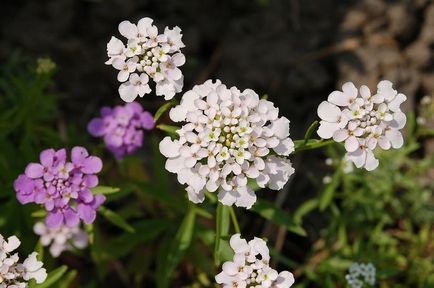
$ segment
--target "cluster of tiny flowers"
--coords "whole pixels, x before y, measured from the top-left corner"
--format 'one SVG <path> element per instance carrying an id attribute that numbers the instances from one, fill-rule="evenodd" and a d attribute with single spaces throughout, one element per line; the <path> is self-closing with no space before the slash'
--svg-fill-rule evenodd
<path id="1" fill-rule="evenodd" d="M 119 86 L 119 93 L 122 99 L 127 102 L 132 102 L 139 94 L 140 98 L 152 91 L 148 83 L 149 77 L 153 79 L 156 84 L 156 94 L 164 96 L 165 100 L 170 100 L 178 92 L 182 91 L 183 81 L 183 76 L 181 70 L 177 68 L 185 64 L 185 57 L 179 50 L 185 46 L 182 40 L 181 28 L 177 27 L 170 29 L 166 27 L 163 34 L 158 34 L 158 28 L 152 24 L 153 20 L 149 18 L 142 18 L 136 25 L 127 20 L 120 23 L 118 28 L 121 35 L 127 39 L 126 45 L 120 40 L 115 37 L 111 38 L 107 45 L 107 51 L 109 59 L 106 64 L 111 65 L 119 71 L 117 78 L 119 82 L 125 82 Z"/>
<path id="2" fill-rule="evenodd" d="M 374 286 L 376 281 L 376 270 L 373 264 L 369 263 L 368 264 L 360 263 L 354 263 L 350 266 L 348 274 L 345 277 L 349 286 L 352 288 L 361 288 L 366 286 L 364 285 Z"/>
<path id="3" fill-rule="evenodd" d="M 260 288 L 266 288 L 270 287 L 279 288 L 290 288 L 295 281 L 292 273 L 285 271 L 279 273 L 268 265 L 270 260 L 269 251 L 265 241 L 259 238 L 255 238 L 248 242 L 240 237 L 240 234 L 234 234 L 230 240 L 230 245 L 235 254 L 232 261 L 225 262 L 222 267 L 222 272 L 216 275 L 215 279 L 218 284 L 222 284 L 222 288 L 234 288 L 232 287 L 243 288 L 251 287 Z"/>
<path id="4" fill-rule="evenodd" d="M 105 200 L 104 195 L 93 195 L 90 189 L 97 186 L 98 182 L 98 178 L 95 174 L 100 172 L 102 168 L 102 161 L 97 156 L 90 156 L 85 148 L 76 146 L 71 150 L 71 161 L 67 161 L 67 155 L 65 149 L 56 150 L 52 149 L 48 149 L 41 152 L 40 157 L 40 163 L 31 163 L 26 166 L 25 173 L 21 175 L 15 180 L 14 187 L 17 193 L 17 199 L 22 204 L 32 203 L 43 204 L 48 213 L 45 221 L 48 227 L 57 227 L 64 225 L 71 227 L 77 226 L 81 219 L 86 223 L 91 223 L 95 220 L 96 214 L 96 210 Z"/>
<path id="5" fill-rule="evenodd" d="M 375 170 L 380 162 L 375 158 L 373 150 L 377 147 L 387 150 L 391 148 L 400 148 L 403 144 L 403 136 L 399 130 L 405 126 L 406 120 L 405 114 L 400 110 L 400 106 L 406 99 L 405 95 L 394 90 L 390 81 L 384 80 L 377 85 L 377 93 L 372 95 L 368 87 L 364 85 L 357 89 L 353 83 L 347 82 L 342 87 L 342 91 L 335 91 L 330 94 L 327 101 L 323 101 L 318 108 L 318 114 L 321 119 L 320 126 L 317 132 L 320 137 L 324 139 L 328 139 L 332 138 L 338 142 L 345 142 L 345 147 L 348 159 L 358 168 L 364 167 L 368 171 Z"/>
<path id="6" fill-rule="evenodd" d="M 19 263 L 19 257 L 17 253 L 12 254 L 21 244 L 19 240 L 16 236 L 11 236 L 6 241 L 1 234 L 0 237 L 0 288 L 23 288 L 28 287 L 27 282 L 33 279 L 39 284 L 43 283 L 47 277 L 46 269 L 42 267 L 43 263 L 37 260 L 37 253 L 33 252 L 25 259 L 23 263 Z"/>
<path id="7" fill-rule="evenodd" d="M 74 249 L 83 249 L 87 247 L 88 243 L 88 236 L 86 232 L 82 230 L 79 226 L 70 227 L 62 225 L 58 227 L 52 228 L 48 227 L 44 222 L 38 222 L 34 225 L 33 229 L 35 233 L 40 236 L 40 241 L 43 246 L 50 246 L 49 250 L 51 255 L 54 257 L 58 257 L 63 251 L 70 251 Z"/>
<path id="8" fill-rule="evenodd" d="M 177 132 L 180 136 L 178 140 L 173 140 L 169 137 L 164 138 L 160 144 L 160 152 L 167 157 L 166 168 L 169 172 L 177 173 L 179 183 L 189 185 L 186 189 L 190 200 L 195 203 L 204 201 L 204 190 L 212 192 L 219 191 L 218 198 L 223 204 L 249 208 L 256 202 L 256 196 L 253 190 L 247 186 L 249 178 L 262 188 L 266 186 L 274 190 L 281 189 L 294 171 L 290 161 L 283 156 L 287 156 L 294 151 L 294 143 L 289 137 L 289 120 L 284 117 L 278 117 L 279 111 L 271 102 L 260 98 L 254 91 L 247 89 L 241 92 L 235 87 L 229 89 L 218 80 L 214 83 L 210 79 L 202 85 L 198 85 L 184 94 L 179 105 L 171 109 L 170 117 L 173 121 L 186 123 Z"/>
<path id="9" fill-rule="evenodd" d="M 124 155 L 133 153 L 143 145 L 143 129 L 150 130 L 154 127 L 154 120 L 152 116 L 149 112 L 143 110 L 142 106 L 136 102 L 132 102 L 124 105 L 120 105 L 113 108 L 107 107 L 103 107 L 101 110 L 101 117 L 98 117 L 91 120 L 88 125 L 88 130 L 90 134 L 96 137 L 103 137 L 105 143 L 107 147 L 118 159 L 124 157 Z"/>

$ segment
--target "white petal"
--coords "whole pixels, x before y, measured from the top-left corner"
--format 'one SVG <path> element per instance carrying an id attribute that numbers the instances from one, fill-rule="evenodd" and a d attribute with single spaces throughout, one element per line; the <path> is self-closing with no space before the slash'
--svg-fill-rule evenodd
<path id="1" fill-rule="evenodd" d="M 333 140 L 337 142 L 341 142 L 345 140 L 349 137 L 348 130 L 344 129 L 340 129 L 336 131 L 335 131 L 333 135 Z"/>
<path id="2" fill-rule="evenodd" d="M 136 99 L 137 95 L 137 92 L 135 88 L 132 84 L 128 82 L 120 85 L 119 90 L 119 94 L 122 100 L 128 103 L 132 102 Z"/>
<path id="3" fill-rule="evenodd" d="M 317 131 L 317 133 L 320 137 L 324 139 L 328 139 L 332 138 L 333 134 L 339 129 L 339 124 L 337 123 L 332 123 L 324 121 L 320 121 L 320 125 Z"/>
<path id="4" fill-rule="evenodd" d="M 118 29 L 120 33 L 120 34 L 128 39 L 135 39 L 137 35 L 138 29 L 137 31 L 137 26 L 129 21 L 122 21 L 119 25 Z"/>
<path id="5" fill-rule="evenodd" d="M 328 101 L 336 105 L 341 106 L 348 106 L 350 103 L 350 96 L 340 91 L 333 91 L 328 97 Z"/>
<path id="6" fill-rule="evenodd" d="M 396 149 L 402 147 L 404 143 L 402 133 L 395 129 L 391 129 L 387 131 L 386 131 L 385 135 L 389 140 L 391 143 L 392 147 Z"/>
<path id="7" fill-rule="evenodd" d="M 371 97 L 371 93 L 369 88 L 365 85 L 362 85 L 359 90 L 360 91 L 360 95 L 364 98 L 367 99 Z"/>
<path id="8" fill-rule="evenodd" d="M 13 251 L 19 247 L 21 243 L 19 239 L 15 236 L 12 236 L 7 239 L 7 243 L 6 240 L 3 244 L 3 247 L 4 251 L 8 253 Z"/>
<path id="9" fill-rule="evenodd" d="M 247 187 L 239 187 L 237 190 L 240 195 L 237 199 L 235 203 L 236 206 L 239 207 L 245 207 L 246 209 L 250 209 L 256 201 L 256 196 L 255 192 Z"/>
<path id="10" fill-rule="evenodd" d="M 173 142 L 169 136 L 167 136 L 160 142 L 159 147 L 160 152 L 166 157 L 171 158 L 173 158 L 179 156 L 179 151 L 182 145 L 176 140 L 174 141 Z"/>
<path id="11" fill-rule="evenodd" d="M 355 99 L 357 97 L 358 93 L 358 91 L 354 84 L 351 82 L 347 82 L 343 84 L 342 87 L 343 92 L 351 98 Z"/>
<path id="12" fill-rule="evenodd" d="M 379 145 L 382 149 L 386 150 L 390 149 L 391 145 L 390 141 L 386 138 L 388 137 L 381 136 L 380 138 L 379 136 L 378 143 Z"/>
<path id="13" fill-rule="evenodd" d="M 292 140 L 288 138 L 280 142 L 275 148 L 274 146 L 273 150 L 279 155 L 287 156 L 290 155 L 293 151 L 294 153 L 294 144 Z"/>
<path id="14" fill-rule="evenodd" d="M 276 120 L 277 121 L 272 122 L 271 129 L 273 132 L 275 136 L 276 136 L 280 139 L 284 139 L 288 137 L 289 137 L 289 126 L 290 122 L 286 117 L 282 117 Z"/>
<path id="15" fill-rule="evenodd" d="M 403 102 L 407 100 L 407 98 L 404 94 L 400 93 L 392 100 L 392 101 L 388 103 L 389 109 L 392 111 L 397 112 L 395 111 L 400 111 L 400 106 Z"/>
<path id="16" fill-rule="evenodd" d="M 345 142 L 345 149 L 349 152 L 353 152 L 357 150 L 359 148 L 360 144 L 358 140 L 355 136 L 351 136 L 347 138 Z"/>
<path id="17" fill-rule="evenodd" d="M 342 113 L 340 109 L 336 106 L 326 101 L 323 101 L 318 107 L 317 111 L 318 115 L 321 119 L 326 121 L 329 122 L 338 122 L 340 117 Z"/>
<path id="18" fill-rule="evenodd" d="M 367 171 L 371 171 L 377 168 L 379 164 L 379 163 L 378 159 L 376 159 L 372 151 L 368 149 L 366 151 L 366 159 L 365 168 Z"/>

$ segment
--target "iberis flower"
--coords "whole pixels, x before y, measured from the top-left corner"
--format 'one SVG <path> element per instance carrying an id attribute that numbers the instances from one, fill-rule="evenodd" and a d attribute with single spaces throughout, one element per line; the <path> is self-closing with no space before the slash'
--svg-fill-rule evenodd
<path id="1" fill-rule="evenodd" d="M 365 264 L 354 263 L 350 266 L 348 274 L 345 277 L 349 286 L 352 288 L 360 288 L 367 287 L 364 285 L 374 286 L 376 281 L 376 270 L 373 264 L 369 263 Z"/>
<path id="2" fill-rule="evenodd" d="M 57 257 L 64 251 L 76 249 L 83 249 L 87 247 L 88 243 L 88 234 L 84 231 L 78 226 L 70 227 L 62 225 L 58 227 L 52 228 L 48 227 L 44 222 L 38 222 L 34 225 L 33 229 L 35 233 L 40 236 L 40 241 L 43 246 L 50 246 L 49 250 L 51 255 L 54 257 Z"/>
<path id="3" fill-rule="evenodd" d="M 292 273 L 285 271 L 279 273 L 269 266 L 270 257 L 268 248 L 265 241 L 256 237 L 248 242 L 240 237 L 240 234 L 234 234 L 230 240 L 230 245 L 235 254 L 232 261 L 225 262 L 222 267 L 222 272 L 215 276 L 215 279 L 218 284 L 222 284 L 222 288 L 230 288 L 235 287 L 239 288 L 256 287 L 266 288 L 270 287 L 279 288 L 288 288 L 292 286 L 295 281 Z"/>
<path id="4" fill-rule="evenodd" d="M 34 279 L 38 285 L 42 283 L 47 279 L 47 273 L 45 268 L 42 269 L 43 263 L 37 260 L 37 253 L 33 252 L 25 259 L 23 263 L 20 263 L 18 253 L 11 254 L 22 244 L 16 236 L 11 236 L 6 241 L 0 233 L 0 288 L 23 288 L 28 287 L 27 283 L 32 279 Z"/>
<path id="5" fill-rule="evenodd" d="M 95 118 L 90 121 L 88 125 L 88 132 L 95 137 L 103 137 L 105 143 L 108 149 L 114 154 L 116 158 L 121 158 L 127 154 L 132 154 L 143 145 L 143 129 L 150 130 L 154 127 L 154 120 L 152 116 L 149 112 L 143 110 L 142 106 L 136 102 L 132 102 L 124 105 L 120 105 L 113 108 L 107 107 L 103 107 L 101 110 L 101 117 Z"/>
<path id="6" fill-rule="evenodd" d="M 249 208 L 256 202 L 256 196 L 253 190 L 247 185 L 250 180 L 262 188 L 266 186 L 274 190 L 281 189 L 294 171 L 290 161 L 282 156 L 287 156 L 294 151 L 294 143 L 289 137 L 289 120 L 284 117 L 278 117 L 279 111 L 271 102 L 260 98 L 254 91 L 247 89 L 241 92 L 235 87 L 229 89 L 218 80 L 214 83 L 210 79 L 203 84 L 195 86 L 192 90 L 185 93 L 181 100 L 181 104 L 171 109 L 170 118 L 176 122 L 184 122 L 182 128 L 177 131 L 179 139 L 173 140 L 169 137 L 164 138 L 160 144 L 160 152 L 167 157 L 166 168 L 169 172 L 176 173 L 181 184 L 186 184 L 189 198 L 194 203 L 203 202 L 205 190 L 212 192 L 218 191 L 218 200 L 224 204 Z"/>
<path id="7" fill-rule="evenodd" d="M 174 95 L 182 90 L 183 82 L 183 76 L 181 70 L 177 68 L 185 64 L 185 57 L 179 50 L 185 46 L 182 40 L 181 28 L 177 27 L 170 29 L 166 27 L 163 34 L 158 34 L 158 28 L 152 24 L 153 20 L 149 18 L 142 18 L 136 25 L 127 20 L 120 23 L 118 28 L 121 35 L 127 39 L 126 45 L 119 39 L 115 37 L 111 38 L 107 45 L 107 51 L 109 59 L 106 64 L 111 65 L 119 71 L 117 79 L 122 83 L 119 88 L 120 97 L 127 102 L 132 102 L 138 96 L 142 97 L 147 94 L 151 93 L 151 89 L 148 83 L 150 77 L 156 84 L 156 94 L 164 96 L 165 100 L 170 100 Z"/>
<path id="8" fill-rule="evenodd" d="M 376 169 L 379 163 L 375 157 L 373 151 L 376 147 L 386 150 L 393 148 L 400 148 L 403 144 L 403 136 L 399 130 L 405 126 L 406 120 L 406 116 L 400 109 L 400 105 L 407 99 L 405 95 L 394 90 L 390 81 L 384 80 L 377 85 L 377 93 L 373 95 L 367 86 L 363 85 L 358 89 L 350 82 L 345 83 L 342 87 L 342 91 L 335 91 L 330 94 L 327 101 L 323 101 L 318 108 L 318 114 L 321 119 L 320 126 L 317 132 L 320 137 L 324 139 L 328 139 L 332 138 L 338 142 L 344 142 L 348 159 L 354 163 L 357 168 L 363 167 L 369 171 Z"/>
<path id="9" fill-rule="evenodd" d="M 25 172 L 16 179 L 14 183 L 18 201 L 22 204 L 30 203 L 43 204 L 48 213 L 46 219 L 47 226 L 52 228 L 64 225 L 71 227 L 77 226 L 81 219 L 88 224 L 94 222 L 96 215 L 96 210 L 105 200 L 104 195 L 93 195 L 90 189 L 97 186 L 98 182 L 98 178 L 96 174 L 100 172 L 102 168 L 102 163 L 101 159 L 95 156 L 90 156 L 85 148 L 76 146 L 71 150 L 71 161 L 67 161 L 66 149 L 55 150 L 53 149 L 48 149 L 41 152 L 40 157 L 40 163 L 31 163 L 27 165 Z"/>

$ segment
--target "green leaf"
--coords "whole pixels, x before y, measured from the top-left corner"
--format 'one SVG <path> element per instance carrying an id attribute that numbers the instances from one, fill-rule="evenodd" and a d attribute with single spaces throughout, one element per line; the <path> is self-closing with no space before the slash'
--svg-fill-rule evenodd
<path id="1" fill-rule="evenodd" d="M 326 187 L 319 199 L 319 207 L 320 211 L 324 211 L 330 204 L 334 196 L 336 190 L 339 184 L 341 175 L 340 170 L 337 170 L 333 176 L 332 180 Z"/>
<path id="2" fill-rule="evenodd" d="M 196 214 L 194 207 L 190 207 L 179 228 L 175 236 L 171 241 L 165 254 L 163 259 L 158 263 L 156 280 L 158 288 L 165 288 L 169 287 L 173 275 L 172 275 L 176 267 L 189 247 L 192 241 L 195 224 Z"/>
<path id="3" fill-rule="evenodd" d="M 230 207 L 222 204 L 220 201 L 217 205 L 216 214 L 216 229 L 215 242 L 214 257 L 216 266 L 220 265 L 222 258 L 223 250 L 223 246 L 222 241 L 228 241 L 223 238 L 228 237 L 230 225 Z"/>
<path id="4" fill-rule="evenodd" d="M 120 228 L 130 233 L 134 233 L 135 232 L 134 228 L 130 225 L 119 215 L 113 211 L 103 206 L 99 207 L 98 212 L 102 215 L 109 221 Z"/>
<path id="5" fill-rule="evenodd" d="M 314 121 L 310 126 L 306 132 L 304 138 L 304 144 L 306 144 L 311 137 L 313 133 L 317 128 L 319 126 L 319 122 L 318 121 Z"/>
<path id="6" fill-rule="evenodd" d="M 333 139 L 327 140 L 320 139 L 322 140 L 314 139 L 307 140 L 306 144 L 304 139 L 302 140 L 295 140 L 294 142 L 295 152 L 298 152 L 306 150 L 311 150 L 321 148 L 330 144 L 335 143 Z"/>
<path id="7" fill-rule="evenodd" d="M 30 288 L 45 288 L 52 287 L 52 285 L 59 281 L 66 272 L 68 268 L 66 265 L 64 265 L 54 270 L 48 274 L 47 278 L 44 283 L 38 284 L 33 284 L 35 285 L 30 284 L 29 287 Z"/>
<path id="8" fill-rule="evenodd" d="M 122 257 L 129 253 L 135 246 L 141 243 L 147 242 L 154 239 L 164 231 L 170 225 L 170 220 L 164 219 L 151 219 L 149 220 L 144 220 L 134 225 L 135 233 L 125 233 L 112 240 L 105 246 L 100 249 L 104 250 L 100 253 L 108 253 L 111 257 L 116 258 Z"/>
<path id="9" fill-rule="evenodd" d="M 95 194 L 111 194 L 119 192 L 120 190 L 119 188 L 106 186 L 98 186 L 96 187 L 91 189 L 92 193 Z"/>
<path id="10" fill-rule="evenodd" d="M 179 136 L 177 132 L 176 131 L 180 129 L 179 127 L 175 126 L 168 125 L 164 124 L 160 124 L 155 127 L 163 131 L 168 133 L 169 135 L 178 137 Z"/>
<path id="11" fill-rule="evenodd" d="M 175 100 L 173 97 L 172 101 L 166 103 L 161 106 L 156 112 L 154 116 L 154 121 L 157 122 L 160 117 L 161 117 L 163 113 L 173 106 L 177 104 L 176 98 Z"/>
<path id="12" fill-rule="evenodd" d="M 77 277 L 78 273 L 76 270 L 71 270 L 73 271 L 70 271 L 63 277 L 62 282 L 58 284 L 58 288 L 70 288 L 72 283 L 75 279 Z"/>
<path id="13" fill-rule="evenodd" d="M 307 234 L 305 230 L 301 226 L 296 224 L 288 213 L 278 208 L 271 202 L 262 199 L 258 199 L 254 205 L 251 210 L 255 212 L 264 218 L 271 221 L 276 224 L 285 226 L 288 230 L 292 232 L 301 236 L 306 236 Z"/>
<path id="14" fill-rule="evenodd" d="M 46 217 L 47 213 L 47 211 L 45 210 L 40 209 L 42 210 L 38 210 L 32 213 L 31 216 L 35 218 L 42 218 Z"/>
<path id="15" fill-rule="evenodd" d="M 305 202 L 295 211 L 294 216 L 294 222 L 298 224 L 301 224 L 302 222 L 302 218 L 308 213 L 318 207 L 318 201 L 315 197 L 315 199 L 312 199 Z"/>

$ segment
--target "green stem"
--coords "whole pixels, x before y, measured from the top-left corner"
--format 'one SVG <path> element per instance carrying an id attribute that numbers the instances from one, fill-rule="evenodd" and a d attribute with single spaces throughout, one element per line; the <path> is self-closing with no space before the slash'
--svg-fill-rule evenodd
<path id="1" fill-rule="evenodd" d="M 234 210 L 232 206 L 231 206 L 229 210 L 231 218 L 234 228 L 235 232 L 239 234 L 241 234 L 241 232 L 239 224 Z"/>
<path id="2" fill-rule="evenodd" d="M 328 140 L 322 140 L 324 139 L 318 140 L 314 139 L 316 140 L 309 140 L 306 144 L 305 142 L 304 144 L 305 140 L 298 140 L 294 141 L 295 147 L 295 152 L 298 152 L 307 150 L 311 150 L 321 148 L 325 146 L 329 145 L 336 142 L 332 139 Z"/>

